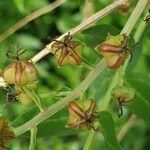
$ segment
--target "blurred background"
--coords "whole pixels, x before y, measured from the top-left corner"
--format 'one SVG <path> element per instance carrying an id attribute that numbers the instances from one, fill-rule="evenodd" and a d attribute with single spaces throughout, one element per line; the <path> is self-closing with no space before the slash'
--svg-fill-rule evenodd
<path id="1" fill-rule="evenodd" d="M 88 0 L 88 4 L 83 0 L 67 0 L 66 2 L 52 12 L 45 14 L 29 23 L 10 36 L 10 37 L 4 40 L 0 44 L 0 69 L 2 70 L 12 61 L 6 57 L 6 52 L 11 49 L 13 50 L 10 40 L 12 40 L 28 51 L 24 54 L 24 59 L 30 59 L 51 41 L 65 32 L 74 27 L 89 16 L 103 8 L 112 2 L 112 0 Z M 47 106 L 52 104 L 59 100 L 55 96 L 55 91 L 69 91 L 73 89 L 85 78 L 89 71 L 85 65 L 78 67 L 72 66 L 58 67 L 55 58 L 52 54 L 49 54 L 36 64 L 39 74 L 38 92 L 43 96 L 44 105 Z M 67 120 L 67 109 L 65 109 L 48 119 L 38 126 L 38 136 L 36 150 L 79 150 L 83 148 L 88 132 L 81 132 L 65 128 Z M 0 0 L 0 34 L 6 30 L 21 19 L 35 10 L 48 5 L 54 1 L 50 0 Z M 147 94 L 150 87 L 149 83 L 146 79 L 150 79 L 150 54 L 149 52 L 150 44 L 149 40 L 150 36 L 150 31 L 147 26 L 139 43 L 138 53 L 128 70 L 129 74 L 132 74 L 132 78 L 139 78 L 139 82 L 143 80 L 147 81 L 146 97 L 149 99 Z M 2 87 L 0 90 L 0 114 L 6 117 L 10 121 L 12 126 L 16 127 L 26 122 L 38 113 L 38 109 L 34 105 L 25 107 L 20 102 L 14 102 L 8 106 L 4 106 L 6 94 Z M 141 117 L 134 126 L 130 129 L 121 142 L 121 144 L 124 150 L 147 150 L 150 148 L 149 144 L 150 138 L 150 125 Z M 128 15 L 124 15 L 117 10 L 113 12 L 96 23 L 99 27 L 103 27 L 107 35 L 110 25 L 113 33 L 119 33 L 128 19 L 130 13 L 138 0 L 132 0 L 132 6 Z M 114 73 L 114 71 L 107 70 L 98 77 L 85 94 L 86 98 L 92 98 L 99 102 L 103 96 Z M 92 65 L 96 64 L 101 58 L 90 44 L 90 40 L 85 40 L 85 37 L 94 36 L 89 34 L 90 32 L 83 31 L 74 37 L 85 44 L 84 52 L 84 58 Z M 10 150 L 27 150 L 29 145 L 29 133 L 26 133 L 11 141 L 8 146 Z M 115 121 L 116 131 L 120 130 L 122 126 L 127 120 L 131 114 L 132 110 L 125 109 L 124 117 L 122 117 L 119 121 L 116 115 L 115 106 L 111 103 L 109 108 Z M 99 131 L 95 136 L 90 147 L 91 150 L 104 149 L 108 149 L 105 141 L 101 133 Z M 101 34 L 105 40 L 104 33 L 97 33 L 96 37 L 101 39 Z M 148 114 L 143 114 L 150 118 L 150 111 Z M 144 16 L 142 14 L 141 22 Z"/>

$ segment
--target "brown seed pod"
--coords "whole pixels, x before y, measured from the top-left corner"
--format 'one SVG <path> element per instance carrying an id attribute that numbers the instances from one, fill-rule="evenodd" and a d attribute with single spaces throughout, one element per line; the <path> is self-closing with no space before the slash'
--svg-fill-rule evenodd
<path id="1" fill-rule="evenodd" d="M 30 84 L 34 82 L 38 79 L 38 72 L 36 68 L 32 62 L 26 61 L 16 60 L 18 61 L 16 61 L 9 65 L 5 68 L 2 75 L 5 80 L 8 84 L 14 84 L 18 86 L 20 86 Z"/>
<path id="2" fill-rule="evenodd" d="M 106 60 L 107 64 L 108 67 L 112 69 L 116 69 L 120 67 L 124 62 L 126 58 L 128 52 L 127 45 L 127 41 L 128 37 L 124 34 L 123 35 L 119 35 L 115 36 L 109 35 L 108 36 L 104 42 L 99 45 L 98 44 L 97 51 L 103 55 Z"/>
<path id="3" fill-rule="evenodd" d="M 7 142 L 13 139 L 14 137 L 15 139 L 15 135 L 8 125 L 8 122 L 4 117 L 0 116 L 0 149 L 2 150 L 6 149 L 5 144 L 7 144 Z"/>
<path id="4" fill-rule="evenodd" d="M 54 54 L 55 54 L 57 61 L 57 62 L 59 66 L 63 66 L 68 64 L 73 65 L 80 65 L 82 61 L 81 59 L 82 55 L 83 45 L 78 41 L 76 41 L 72 40 L 72 34 L 71 36 L 69 32 L 68 31 L 68 35 L 66 35 L 62 41 L 54 40 L 55 42 L 52 44 L 51 49 Z"/>
<path id="5" fill-rule="evenodd" d="M 91 129 L 91 128 L 95 130 L 95 131 L 99 130 L 95 128 L 93 122 L 94 124 L 94 121 L 98 116 L 95 110 L 96 108 L 96 104 L 94 100 L 86 100 L 83 105 L 83 103 L 82 102 L 82 107 L 80 103 L 74 102 L 70 102 L 68 105 L 69 116 L 67 126 L 71 128 L 79 129 L 83 129 L 83 130 L 87 129 Z"/>

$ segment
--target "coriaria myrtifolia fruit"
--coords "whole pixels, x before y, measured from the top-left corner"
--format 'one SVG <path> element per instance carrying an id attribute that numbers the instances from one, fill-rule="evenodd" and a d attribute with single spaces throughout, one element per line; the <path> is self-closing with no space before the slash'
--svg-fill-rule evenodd
<path id="1" fill-rule="evenodd" d="M 5 150 L 6 147 L 4 146 L 6 145 L 8 141 L 12 140 L 15 136 L 15 135 L 11 129 L 8 125 L 8 122 L 4 117 L 0 116 L 0 150 Z"/>
<path id="2" fill-rule="evenodd" d="M 8 84 L 14 84 L 18 86 L 20 86 L 30 84 L 34 82 L 38 79 L 38 72 L 36 68 L 32 62 L 31 61 L 27 61 L 17 60 L 7 66 L 4 70 L 2 75 L 5 80 Z"/>
<path id="3" fill-rule="evenodd" d="M 99 45 L 98 45 L 96 49 L 97 49 L 97 51 L 103 55 L 106 60 L 107 66 L 112 69 L 116 69 L 120 67 L 124 62 L 127 56 L 128 51 L 126 50 L 128 37 L 124 34 L 122 35 L 115 35 L 117 36 L 109 35 L 107 36 L 106 40 Z"/>
<path id="4" fill-rule="evenodd" d="M 68 108 L 69 114 L 67 126 L 71 128 L 86 130 L 87 129 L 91 129 L 91 128 L 95 130 L 95 131 L 97 130 L 94 126 L 94 121 L 98 116 L 96 112 L 96 104 L 94 100 L 86 100 L 82 102 L 81 101 L 71 102 L 68 104 Z"/>
<path id="5" fill-rule="evenodd" d="M 51 50 L 55 55 L 57 62 L 58 65 L 60 66 L 69 65 L 67 64 L 74 65 L 80 65 L 82 62 L 82 55 L 83 45 L 78 41 L 76 41 L 72 39 L 72 34 L 71 36 L 69 32 L 68 31 L 68 35 L 64 36 L 63 40 L 62 41 L 54 40 L 55 42 L 52 44 L 51 49 Z"/>
<path id="6" fill-rule="evenodd" d="M 123 108 L 121 107 L 125 106 L 129 106 L 130 108 L 130 106 L 126 104 L 128 102 L 132 100 L 133 100 L 134 96 L 135 96 L 134 89 L 124 86 L 120 87 L 117 87 L 113 89 L 112 95 L 115 100 L 117 100 L 117 113 L 118 117 L 121 117 L 123 114 Z"/>

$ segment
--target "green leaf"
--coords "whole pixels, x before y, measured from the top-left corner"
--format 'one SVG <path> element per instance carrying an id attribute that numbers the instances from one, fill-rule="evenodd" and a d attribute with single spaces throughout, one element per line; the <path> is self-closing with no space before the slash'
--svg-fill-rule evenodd
<path id="1" fill-rule="evenodd" d="M 104 41 L 109 33 L 113 35 L 119 34 L 119 32 L 115 27 L 108 25 L 96 25 L 92 27 L 85 30 L 81 32 L 83 37 L 82 36 L 82 41 L 85 45 L 86 43 L 86 46 L 94 49 L 97 45 Z"/>
<path id="2" fill-rule="evenodd" d="M 40 124 L 38 127 L 38 132 L 37 136 L 38 138 L 50 136 L 56 136 L 60 135 L 58 136 L 68 135 L 75 134 L 79 133 L 79 130 L 68 128 L 65 127 L 67 123 L 67 115 L 63 115 L 65 114 L 62 115 L 62 112 L 62 111 L 53 116 L 48 119 Z"/>
<path id="3" fill-rule="evenodd" d="M 149 93 L 150 87 L 150 77 L 147 75 L 136 73 L 138 74 L 135 73 L 128 75 L 126 80 L 128 85 L 132 86 L 131 87 L 135 89 L 135 93 L 136 95 L 134 100 L 132 101 L 131 102 L 132 108 L 134 112 L 135 113 L 146 121 L 148 121 L 150 124 L 150 91 Z"/>
<path id="4" fill-rule="evenodd" d="M 22 13 L 26 12 L 25 11 L 24 4 L 24 0 L 13 0 L 14 3 L 18 10 Z"/>
<path id="5" fill-rule="evenodd" d="M 111 150 L 121 150 L 121 148 L 117 140 L 115 130 L 114 122 L 111 116 L 108 112 L 104 111 L 103 111 L 101 112 L 100 113 L 99 122 L 100 122 L 103 134 L 108 145 Z"/>

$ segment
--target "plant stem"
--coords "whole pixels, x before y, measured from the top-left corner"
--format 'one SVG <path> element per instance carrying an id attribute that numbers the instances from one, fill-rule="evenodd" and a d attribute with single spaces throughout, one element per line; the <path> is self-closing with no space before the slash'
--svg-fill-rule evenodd
<path id="1" fill-rule="evenodd" d="M 101 59 L 103 60 L 99 62 L 88 75 L 81 83 L 79 86 L 78 86 L 64 98 L 61 100 L 50 106 L 42 112 L 41 112 L 34 117 L 30 120 L 24 124 L 19 127 L 13 129 L 14 132 L 16 136 L 18 136 L 31 129 L 39 124 L 46 119 L 53 115 L 57 112 L 64 108 L 68 103 L 69 102 L 74 100 L 80 96 L 81 92 L 85 92 L 88 88 L 90 85 L 101 72 L 106 68 L 106 64 L 104 59 Z"/>
<path id="2" fill-rule="evenodd" d="M 29 150 L 35 150 L 36 142 L 37 131 L 37 127 L 34 127 L 36 128 L 32 128 L 30 131 L 31 135 L 30 137 L 30 141 Z"/>
<path id="3" fill-rule="evenodd" d="M 129 35 L 131 32 L 135 24 L 141 15 L 146 6 L 147 5 L 149 0 L 139 0 L 135 8 L 129 18 L 122 31 L 120 34 L 124 34 L 125 33 L 127 35 Z"/>
<path id="4" fill-rule="evenodd" d="M 54 2 L 53 3 L 48 5 L 33 12 L 24 18 L 22 19 L 18 22 L 5 31 L 0 35 L 0 42 L 4 40 L 4 39 L 8 37 L 21 28 L 31 21 L 41 16 L 42 15 L 47 13 L 53 10 L 65 2 L 65 0 L 58 0 Z"/>
<path id="5" fill-rule="evenodd" d="M 68 34 L 68 32 L 69 32 L 73 35 L 79 32 L 84 29 L 91 24 L 99 20 L 110 13 L 115 9 L 121 5 L 126 3 L 129 0 L 119 0 L 109 5 L 103 9 L 99 11 L 90 17 L 89 17 L 86 19 L 84 21 L 74 28 L 70 30 L 71 31 L 68 31 L 58 38 L 55 40 L 61 40 L 64 36 Z M 50 43 L 42 50 L 32 58 L 32 62 L 36 63 L 38 61 L 47 55 L 47 54 L 51 53 L 51 45 L 54 43 L 52 42 Z"/>
<path id="6" fill-rule="evenodd" d="M 85 145 L 83 149 L 84 150 L 89 150 L 91 143 L 95 134 L 96 133 L 92 130 L 93 131 L 90 131 L 85 143 Z"/>
<path id="7" fill-rule="evenodd" d="M 40 99 L 36 97 L 38 97 L 34 91 L 29 89 L 28 88 L 24 86 L 24 87 L 21 88 L 33 101 L 37 106 L 42 113 L 44 111 L 43 107 L 41 103 L 42 102 L 38 100 Z"/>

